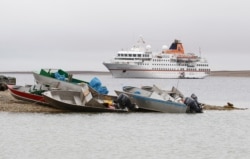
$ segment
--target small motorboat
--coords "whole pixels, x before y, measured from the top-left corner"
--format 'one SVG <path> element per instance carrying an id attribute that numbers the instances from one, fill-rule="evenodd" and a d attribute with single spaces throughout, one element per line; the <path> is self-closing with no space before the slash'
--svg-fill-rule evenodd
<path id="1" fill-rule="evenodd" d="M 85 87 L 82 87 L 81 91 L 61 90 L 59 90 L 47 91 L 43 93 L 43 96 L 46 102 L 50 104 L 52 106 L 56 108 L 63 109 L 76 112 L 129 112 L 130 110 L 130 105 L 126 106 L 127 105 L 123 105 L 123 107 L 121 107 L 122 103 L 120 102 L 119 104 L 119 100 L 117 96 L 105 95 L 100 95 L 97 97 L 93 97 L 87 85 L 83 86 Z"/>
<path id="2" fill-rule="evenodd" d="M 45 102 L 44 97 L 43 98 L 42 93 L 49 90 L 49 87 L 48 87 L 44 85 L 36 84 L 38 85 L 27 85 L 23 86 L 15 85 L 8 85 L 8 88 L 10 92 L 13 97 L 19 100 L 22 100 L 34 103 L 45 105 L 49 105 L 49 104 Z"/>
<path id="3" fill-rule="evenodd" d="M 108 91 L 106 87 L 102 85 L 101 81 L 96 77 L 95 77 L 89 82 L 79 79 L 73 77 L 73 74 L 70 73 L 61 69 L 42 69 L 39 71 L 34 71 L 33 74 L 34 78 L 36 82 L 37 83 L 45 85 L 49 85 L 51 87 L 56 88 L 62 90 L 81 91 L 81 88 L 88 84 L 89 88 L 89 89 L 93 95 L 93 96 L 97 96 L 100 94 L 108 94 Z"/>
<path id="4" fill-rule="evenodd" d="M 173 87 L 171 91 L 162 90 L 157 87 L 157 86 L 153 85 L 152 87 L 150 86 L 143 86 L 142 88 L 127 86 L 123 87 L 123 91 L 115 91 L 118 95 L 122 93 L 124 93 L 129 96 L 131 101 L 136 104 L 139 108 L 139 109 L 143 109 L 151 111 L 161 112 L 168 113 L 186 113 L 187 107 L 183 102 L 183 95 L 179 90 L 174 87 Z"/>

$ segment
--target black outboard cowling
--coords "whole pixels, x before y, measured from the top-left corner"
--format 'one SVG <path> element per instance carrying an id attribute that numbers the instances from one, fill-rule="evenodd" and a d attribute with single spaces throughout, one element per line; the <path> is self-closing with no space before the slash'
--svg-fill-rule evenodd
<path id="1" fill-rule="evenodd" d="M 128 95 L 121 93 L 123 94 L 120 94 L 115 102 L 116 103 L 118 108 L 123 109 L 128 108 L 130 110 L 134 110 L 136 109 L 135 104 L 132 103 Z"/>
<path id="2" fill-rule="evenodd" d="M 186 97 L 184 101 L 184 104 L 186 104 L 188 108 L 187 111 L 187 113 L 202 113 L 203 112 L 202 107 L 201 108 L 197 101 L 190 97 Z"/>
<path id="3" fill-rule="evenodd" d="M 7 84 L 5 83 L 0 83 L 0 91 L 4 91 L 8 89 Z"/>

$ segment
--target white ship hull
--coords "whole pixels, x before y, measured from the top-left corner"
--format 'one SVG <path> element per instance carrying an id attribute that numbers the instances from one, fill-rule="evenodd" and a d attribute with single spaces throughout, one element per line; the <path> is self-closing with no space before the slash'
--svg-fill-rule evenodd
<path id="1" fill-rule="evenodd" d="M 169 78 L 185 78 L 200 79 L 204 78 L 209 75 L 205 72 L 199 71 L 179 71 L 161 70 L 157 70 L 147 69 L 136 65 L 122 64 L 103 63 L 107 68 L 109 70 L 113 77 L 118 78 L 162 78 L 162 79 Z"/>

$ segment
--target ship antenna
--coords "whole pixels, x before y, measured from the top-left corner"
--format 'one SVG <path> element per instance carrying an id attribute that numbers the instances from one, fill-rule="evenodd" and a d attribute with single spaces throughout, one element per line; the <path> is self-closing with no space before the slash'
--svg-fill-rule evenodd
<path id="1" fill-rule="evenodd" d="M 201 48 L 199 46 L 199 54 L 201 58 Z"/>

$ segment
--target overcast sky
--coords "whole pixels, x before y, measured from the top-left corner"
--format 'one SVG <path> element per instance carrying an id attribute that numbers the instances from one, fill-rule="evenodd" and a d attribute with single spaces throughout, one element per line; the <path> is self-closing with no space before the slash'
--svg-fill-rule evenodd
<path id="1" fill-rule="evenodd" d="M 249 54 L 250 38 L 250 16 L 249 1 L 245 0 L 179 0 L 173 1 L 161 0 L 65 0 L 0 0 L 0 51 L 1 55 L 0 62 L 1 64 L 0 71 L 27 71 L 40 70 L 40 68 L 61 68 L 67 70 L 84 70 L 107 71 L 101 62 L 111 59 L 121 49 L 128 49 L 135 43 L 141 34 L 145 41 L 152 46 L 152 50 L 156 51 L 160 51 L 163 45 L 170 45 L 175 38 L 181 40 L 187 52 L 193 52 L 198 53 L 200 47 L 202 56 L 208 59 L 212 70 L 250 70 Z"/>

